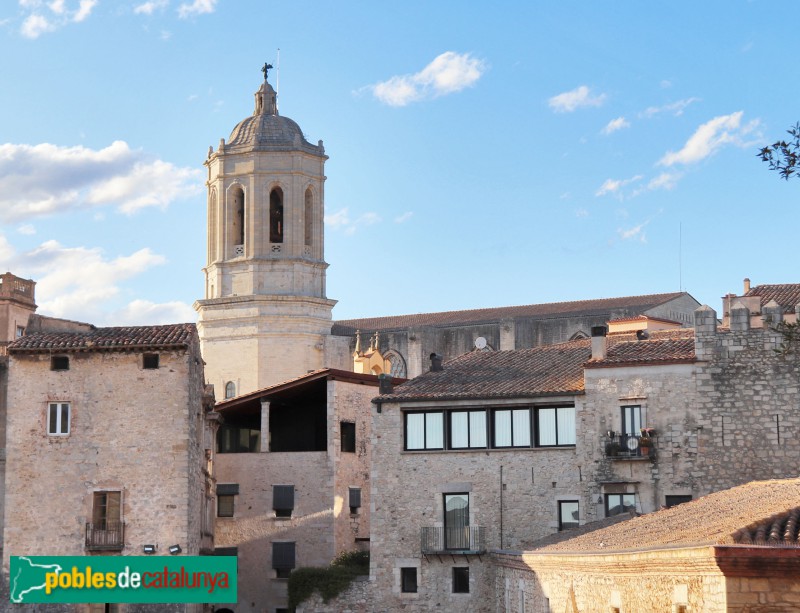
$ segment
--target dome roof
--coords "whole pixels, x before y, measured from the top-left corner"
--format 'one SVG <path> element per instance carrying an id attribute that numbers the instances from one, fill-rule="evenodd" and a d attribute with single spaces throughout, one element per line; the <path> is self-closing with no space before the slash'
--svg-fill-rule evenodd
<path id="1" fill-rule="evenodd" d="M 317 145 L 310 144 L 305 138 L 299 126 L 294 120 L 278 115 L 275 90 L 266 80 L 255 94 L 256 100 L 254 113 L 237 124 L 232 131 L 228 141 L 224 146 L 225 152 L 264 151 L 288 151 L 299 150 L 318 155 L 324 155 L 324 148 L 321 142 Z"/>

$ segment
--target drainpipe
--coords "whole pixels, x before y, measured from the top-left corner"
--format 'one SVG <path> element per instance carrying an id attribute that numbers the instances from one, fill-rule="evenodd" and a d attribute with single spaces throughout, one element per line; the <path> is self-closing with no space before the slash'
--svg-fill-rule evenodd
<path id="1" fill-rule="evenodd" d="M 500 549 L 503 550 L 503 467 L 501 464 L 500 469 Z"/>

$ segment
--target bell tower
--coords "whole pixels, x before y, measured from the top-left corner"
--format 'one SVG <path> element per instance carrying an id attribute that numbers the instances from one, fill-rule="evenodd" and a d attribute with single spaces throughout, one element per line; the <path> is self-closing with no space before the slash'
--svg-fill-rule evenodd
<path id="1" fill-rule="evenodd" d="M 246 393 L 307 373 L 324 365 L 326 340 L 331 330 L 331 312 L 335 302 L 325 296 L 326 264 L 324 260 L 324 164 L 327 157 L 321 140 L 316 146 L 307 141 L 297 123 L 278 114 L 275 91 L 266 78 L 271 65 L 264 64 L 264 81 L 256 92 L 254 113 L 235 126 L 227 143 L 222 138 L 217 149 L 209 148 L 207 160 L 207 263 L 205 267 L 205 297 L 193 306 L 199 312 L 198 326 L 208 382 L 214 384 L 219 398 Z"/>

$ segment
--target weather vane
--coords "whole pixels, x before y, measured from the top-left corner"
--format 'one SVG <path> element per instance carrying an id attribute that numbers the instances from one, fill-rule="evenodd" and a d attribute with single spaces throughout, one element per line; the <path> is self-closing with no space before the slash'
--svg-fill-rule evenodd
<path id="1" fill-rule="evenodd" d="M 261 70 L 264 74 L 265 81 L 267 80 L 268 76 L 268 71 L 274 67 L 270 63 L 265 63 Z"/>

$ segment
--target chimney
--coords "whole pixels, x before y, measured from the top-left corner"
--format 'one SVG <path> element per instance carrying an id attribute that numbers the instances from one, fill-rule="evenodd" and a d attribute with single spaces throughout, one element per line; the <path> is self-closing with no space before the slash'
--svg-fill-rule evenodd
<path id="1" fill-rule="evenodd" d="M 745 278 L 744 281 L 744 291 L 743 295 L 747 295 L 751 288 L 751 283 L 749 278 Z"/>
<path id="2" fill-rule="evenodd" d="M 393 394 L 392 376 L 383 373 L 378 375 L 379 385 L 379 393 L 382 395 Z"/>
<path id="3" fill-rule="evenodd" d="M 600 325 L 602 326 L 593 326 L 591 329 L 591 360 L 600 360 L 605 358 L 607 354 L 607 341 L 606 337 L 607 331 L 607 326 Z"/>
<path id="4" fill-rule="evenodd" d="M 430 371 L 433 372 L 443 371 L 442 360 L 442 356 L 435 353 L 431 353 L 429 357 L 431 362 Z"/>

